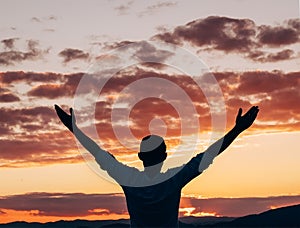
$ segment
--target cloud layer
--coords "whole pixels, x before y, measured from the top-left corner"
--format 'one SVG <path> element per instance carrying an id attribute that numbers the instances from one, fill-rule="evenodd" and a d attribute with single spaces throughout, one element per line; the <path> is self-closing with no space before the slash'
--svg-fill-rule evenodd
<path id="1" fill-rule="evenodd" d="M 25 212 L 34 212 L 33 216 L 47 216 L 45 217 L 55 216 L 59 220 L 65 218 L 72 218 L 79 217 L 84 219 L 84 217 L 92 215 L 97 215 L 100 220 L 102 215 L 107 215 L 112 214 L 123 215 L 123 217 L 128 218 L 128 214 L 125 199 L 123 194 L 95 194 L 73 193 L 51 193 L 41 192 L 39 193 L 30 193 L 19 195 L 15 195 L 5 196 L 0 198 L 0 210 L 3 212 L 0 215 L 0 219 L 5 216 L 6 211 L 11 210 Z M 181 198 L 180 209 L 180 216 L 198 216 L 204 213 L 214 214 L 217 216 L 229 216 L 233 217 L 244 216 L 249 214 L 260 213 L 264 211 L 284 206 L 299 204 L 300 202 L 300 196 L 286 196 L 268 197 L 262 198 L 258 197 L 244 198 L 201 198 L 184 196 Z"/>
<path id="2" fill-rule="evenodd" d="M 150 39 L 156 39 L 178 45 L 183 46 L 187 44 L 191 45 L 193 49 L 198 49 L 199 52 L 206 52 L 219 51 L 229 53 L 239 54 L 241 58 L 263 63 L 284 61 L 298 58 L 299 55 L 292 46 L 299 43 L 300 25 L 300 19 L 290 19 L 282 22 L 276 25 L 262 25 L 256 24 L 253 20 L 245 18 L 233 18 L 222 16 L 211 16 L 191 21 L 184 25 L 180 25 L 169 31 L 165 29 L 158 33 L 153 35 Z M 19 50 L 16 44 L 20 44 L 20 38 L 16 37 L 11 37 L 1 40 L 3 49 L 0 52 L 0 66 L 7 66 L 14 65 L 24 62 L 22 61 L 43 59 L 49 52 L 51 48 L 39 48 L 39 41 L 32 39 L 27 40 L 25 50 Z M 79 48 L 72 48 L 68 47 L 57 52 L 59 57 L 61 57 L 63 65 L 75 60 L 88 61 L 94 60 L 94 56 L 87 51 Z M 169 1 L 148 6 L 145 11 L 140 12 L 139 16 L 143 16 L 154 13 L 159 9 L 173 7 L 178 3 Z M 113 49 L 117 47 L 135 42 L 134 41 L 120 40 L 122 41 L 109 43 L 107 42 L 98 42 L 104 51 L 108 49 Z M 127 12 L 134 3 L 133 0 L 129 2 L 115 7 L 119 14 L 127 14 Z M 42 19 L 35 17 L 31 20 L 39 23 L 43 20 L 57 20 L 53 15 L 46 18 Z M 44 31 L 54 31 L 49 28 Z"/>
<path id="3" fill-rule="evenodd" d="M 1 102 L 9 104 L 14 102 L 14 107 L 0 107 L 0 127 L 1 143 L 0 158 L 5 166 L 21 165 L 26 162 L 40 164 L 55 162 L 81 161 L 76 150 L 76 145 L 70 135 L 58 119 L 53 108 L 53 103 L 59 103 L 59 99 L 71 99 L 74 95 L 78 85 L 84 74 L 80 73 L 68 74 L 21 72 L 2 72 L 0 76 L 0 81 L 5 89 L 0 89 L 0 96 Z M 129 127 L 134 136 L 138 139 L 149 133 L 149 125 L 153 119 L 159 118 L 167 125 L 166 140 L 174 139 L 173 144 L 181 134 L 183 117 L 188 122 L 194 118 L 201 123 L 201 131 L 211 131 L 211 111 L 206 98 L 190 77 L 180 74 L 171 74 L 155 71 L 151 68 L 135 67 L 120 72 L 109 80 L 101 92 L 102 101 L 96 101 L 96 125 L 100 138 L 104 140 L 105 149 L 109 150 L 117 155 L 126 153 L 131 154 L 136 152 L 122 146 L 116 136 L 114 130 L 123 131 L 124 127 L 122 123 L 123 115 L 118 115 L 113 127 L 111 116 L 114 109 L 121 113 L 127 110 L 126 102 L 130 102 L 131 98 L 141 97 L 144 92 L 154 90 L 151 84 L 143 85 L 142 90 L 129 90 L 124 93 L 124 89 L 134 82 L 149 78 L 160 78 L 174 83 L 190 97 L 193 106 L 196 110 L 198 117 L 191 116 L 185 112 L 185 117 L 181 116 L 173 105 L 177 102 L 186 102 L 182 100 L 164 100 L 159 97 L 164 93 L 177 94 L 176 90 L 171 87 L 167 89 L 163 86 L 155 85 L 155 91 L 161 95 L 141 100 L 133 106 L 129 116 Z M 229 128 L 233 126 L 238 108 L 248 109 L 252 105 L 259 105 L 261 111 L 256 124 L 252 126 L 251 131 L 300 131 L 300 109 L 298 103 L 300 96 L 300 72 L 285 73 L 278 71 L 246 71 L 244 72 L 215 72 L 214 76 L 218 82 L 223 94 L 227 111 L 227 127 Z M 14 87 L 19 83 L 33 85 L 26 95 L 32 100 L 45 99 L 50 101 L 50 106 L 23 107 L 17 104 L 25 97 L 15 92 Z M 121 97 L 129 99 L 118 108 L 114 106 L 121 91 Z M 79 112 L 78 120 L 85 121 L 86 117 L 83 116 L 85 112 Z M 188 124 L 185 128 L 188 132 L 193 132 L 194 126 Z M 64 152 L 62 157 L 53 159 L 53 154 Z M 83 94 L 88 94 L 92 91 L 87 87 Z M 67 111 L 71 103 L 66 103 L 65 110 Z M 34 131 L 35 135 L 27 134 Z M 94 86 L 98 81 L 92 82 Z M 124 139 L 128 136 L 124 135 Z"/>

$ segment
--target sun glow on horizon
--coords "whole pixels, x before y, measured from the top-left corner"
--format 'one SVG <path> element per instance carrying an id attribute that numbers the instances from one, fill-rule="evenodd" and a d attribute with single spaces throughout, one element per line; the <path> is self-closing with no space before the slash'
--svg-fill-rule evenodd
<path id="1" fill-rule="evenodd" d="M 210 216 L 219 217 L 216 212 L 207 212 L 199 211 L 201 212 L 196 212 L 195 213 L 196 209 L 195 207 L 180 207 L 179 209 L 179 213 L 183 214 L 183 216 L 187 216 L 202 217 Z"/>
<path id="2" fill-rule="evenodd" d="M 95 221 L 98 220 L 112 220 L 125 219 L 129 219 L 129 215 L 124 213 L 125 214 L 122 214 L 106 213 L 106 210 L 101 210 L 95 209 L 95 211 L 90 212 L 94 214 L 88 215 L 81 215 L 67 216 L 69 215 L 61 216 L 51 216 L 49 215 L 45 216 L 41 211 L 37 210 L 33 210 L 27 211 L 26 210 L 20 211 L 22 210 L 1 209 L 0 214 L 0 224 L 8 223 L 17 221 L 34 222 L 38 222 L 43 223 L 59 221 L 63 220 L 66 221 L 72 221 L 76 219 Z"/>

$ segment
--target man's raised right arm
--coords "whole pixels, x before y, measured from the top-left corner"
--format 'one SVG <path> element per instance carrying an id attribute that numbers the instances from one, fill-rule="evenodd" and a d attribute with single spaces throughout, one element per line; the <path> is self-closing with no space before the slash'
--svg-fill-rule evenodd
<path id="1" fill-rule="evenodd" d="M 72 108 L 70 108 L 70 114 L 68 114 L 64 111 L 57 105 L 55 105 L 55 109 L 58 116 L 62 122 L 75 136 L 84 148 L 90 152 L 95 158 L 99 157 L 103 153 L 108 153 L 108 152 L 103 150 L 90 138 L 86 135 L 77 127 L 76 122 L 75 116 Z"/>

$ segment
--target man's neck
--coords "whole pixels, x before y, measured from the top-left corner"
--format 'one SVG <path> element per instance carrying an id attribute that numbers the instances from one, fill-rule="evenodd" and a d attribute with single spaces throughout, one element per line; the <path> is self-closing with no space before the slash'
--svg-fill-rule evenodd
<path id="1" fill-rule="evenodd" d="M 160 174 L 160 173 L 163 163 L 161 163 L 151 166 L 144 167 L 144 171 L 148 177 L 152 178 L 159 174 Z"/>

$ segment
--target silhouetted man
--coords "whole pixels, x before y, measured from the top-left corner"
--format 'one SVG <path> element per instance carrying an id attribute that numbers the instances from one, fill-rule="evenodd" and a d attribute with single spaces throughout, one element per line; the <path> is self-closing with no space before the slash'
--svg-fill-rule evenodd
<path id="1" fill-rule="evenodd" d="M 181 193 L 181 189 L 189 182 L 200 174 L 211 163 L 215 156 L 211 157 L 211 161 L 203 166 L 201 163 L 202 159 L 205 155 L 213 152 L 217 155 L 224 151 L 234 140 L 239 134 L 251 126 L 255 119 L 259 110 L 258 106 L 254 106 L 249 109 L 246 114 L 242 116 L 242 109 L 240 108 L 237 115 L 235 125 L 225 136 L 214 143 L 204 152 L 199 154 L 194 157 L 186 164 L 180 167 L 169 169 L 164 173 L 160 173 L 163 162 L 167 158 L 166 145 L 162 137 L 155 135 L 149 135 L 143 138 L 140 145 L 140 151 L 138 155 L 144 166 L 144 171 L 140 171 L 136 168 L 127 166 L 117 160 L 108 152 L 103 150 L 77 127 L 74 114 L 72 109 L 70 109 L 70 115 L 63 111 L 59 106 L 55 105 L 56 112 L 60 119 L 68 129 L 72 132 L 79 141 L 93 156 L 102 169 L 107 171 L 109 175 L 119 183 L 125 193 L 128 211 L 130 216 L 131 227 L 178 227 L 178 212 Z"/>

